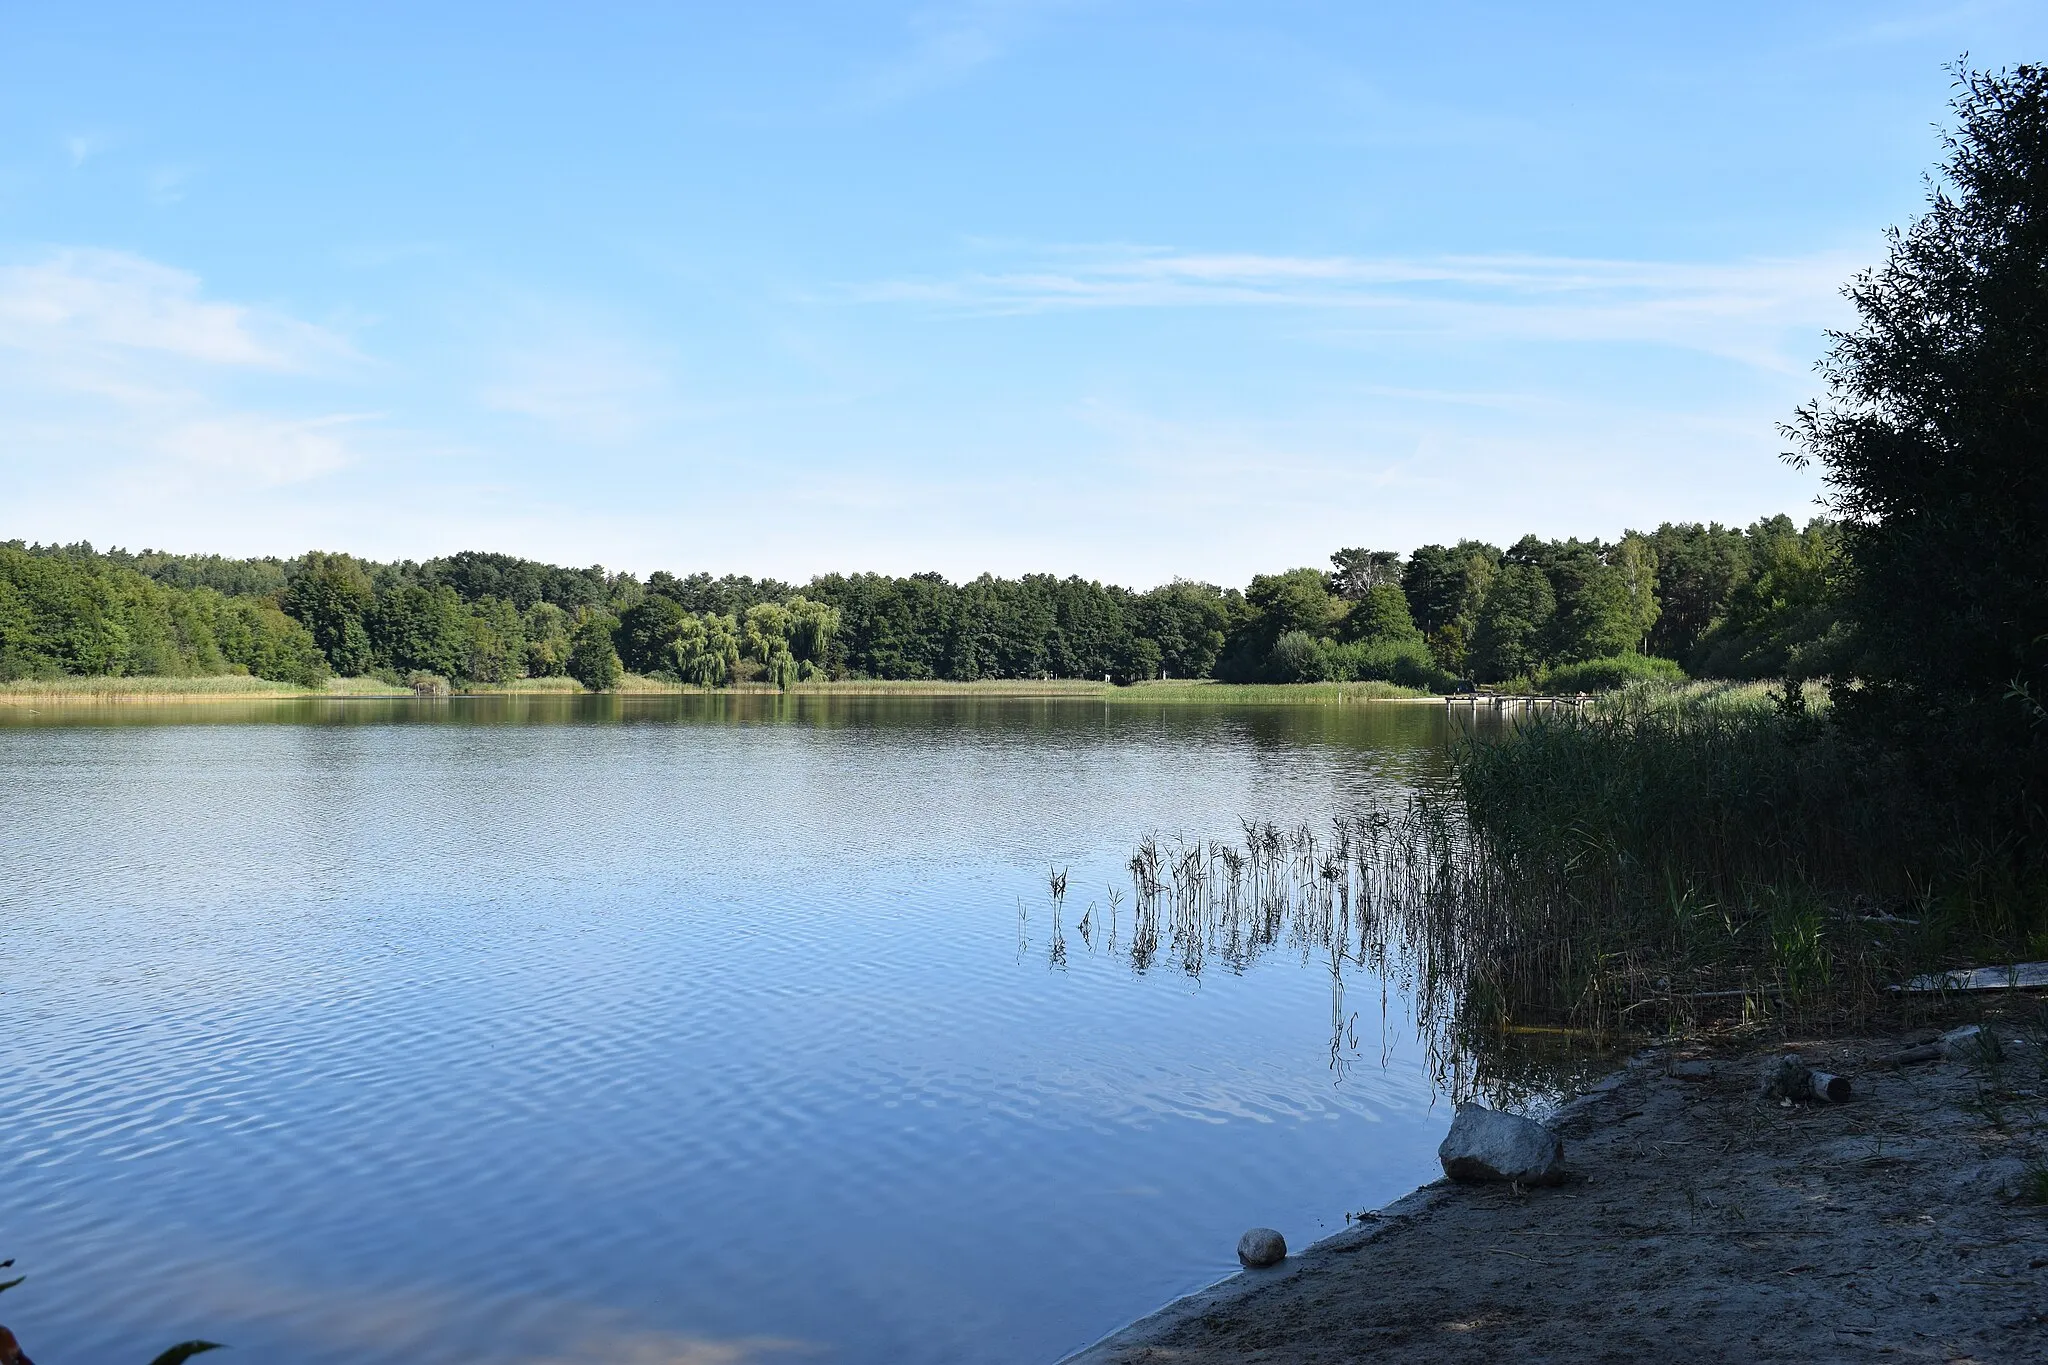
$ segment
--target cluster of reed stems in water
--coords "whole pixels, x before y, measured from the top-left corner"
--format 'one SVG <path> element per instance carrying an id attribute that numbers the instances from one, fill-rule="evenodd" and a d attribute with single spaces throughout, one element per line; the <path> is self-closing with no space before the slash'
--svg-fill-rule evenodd
<path id="1" fill-rule="evenodd" d="M 1087 951 L 1123 955 L 1135 971 L 1174 970 L 1197 977 L 1212 969 L 1241 973 L 1261 956 L 1287 952 L 1306 964 L 1320 962 L 1331 975 L 1331 1063 L 1341 1067 L 1347 1044 L 1356 1050 L 1355 1014 L 1346 1011 L 1346 972 L 1360 972 L 1379 987 L 1383 1014 L 1395 990 L 1406 994 L 1426 1036 L 1445 1043 L 1458 992 L 1434 931 L 1448 923 L 1450 902 L 1475 890 L 1469 863 L 1454 854 L 1457 827 L 1451 807 L 1415 797 L 1404 803 L 1331 819 L 1325 826 L 1243 820 L 1240 840 L 1146 836 L 1128 861 L 1130 893 L 1109 886 L 1104 903 L 1090 902 L 1074 928 Z M 1064 919 L 1068 872 L 1048 871 L 1051 928 L 1048 959 L 1056 968 L 1067 965 L 1069 948 Z M 1020 905 L 1020 952 L 1027 917 Z"/>
<path id="2" fill-rule="evenodd" d="M 1128 860 L 1129 892 L 1089 906 L 1076 927 L 1087 950 L 1126 954 L 1134 970 L 1240 971 L 1263 954 L 1286 952 L 1325 963 L 1333 976 L 1333 1056 L 1343 1028 L 1344 973 L 1355 968 L 1403 995 L 1444 1058 L 1519 1037 L 1602 1038 L 1704 1024 L 1856 1025 L 1908 1005 L 1885 988 L 1916 972 L 2005 946 L 2029 932 L 1992 894 L 1945 898 L 1923 871 L 1953 865 L 1964 831 L 1797 710 L 1683 697 L 1537 719 L 1458 749 L 1449 786 L 1311 825 L 1242 820 L 1238 838 L 1144 837 Z M 1052 959 L 1066 962 L 1065 873 L 1048 881 L 1053 907 Z"/>

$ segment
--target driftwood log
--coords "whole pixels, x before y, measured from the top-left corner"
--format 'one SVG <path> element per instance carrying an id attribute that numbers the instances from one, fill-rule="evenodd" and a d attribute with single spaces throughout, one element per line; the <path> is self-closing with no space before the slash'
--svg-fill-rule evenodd
<path id="1" fill-rule="evenodd" d="M 1840 1103 L 1852 1098 L 1853 1087 L 1849 1078 L 1811 1068 L 1795 1055 L 1787 1055 L 1780 1058 L 1767 1069 L 1762 1088 L 1762 1097 L 1769 1101 Z"/>

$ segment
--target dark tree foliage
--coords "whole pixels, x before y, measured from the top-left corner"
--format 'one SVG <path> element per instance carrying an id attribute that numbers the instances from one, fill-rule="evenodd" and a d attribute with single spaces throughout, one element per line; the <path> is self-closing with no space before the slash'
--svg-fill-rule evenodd
<path id="1" fill-rule="evenodd" d="M 842 675 L 863 678 L 914 680 L 946 677 L 949 652 L 948 644 L 956 623 L 957 590 L 937 573 L 898 578 L 875 574 L 833 575 L 813 579 L 806 593 L 841 610 L 841 628 L 828 653 L 828 667 Z"/>
<path id="2" fill-rule="evenodd" d="M 1415 624 L 1427 634 L 1433 634 L 1454 623 L 1467 606 L 1475 558 L 1489 565 L 1499 564 L 1503 553 L 1495 546 L 1466 539 L 1451 547 L 1433 544 L 1419 547 L 1410 555 L 1400 581 Z"/>
<path id="3" fill-rule="evenodd" d="M 1574 662 L 1623 654 L 1634 650 L 1641 635 L 1632 613 L 1626 581 L 1609 558 L 1606 547 L 1573 539 L 1548 545 L 1540 557 L 1556 605 L 1543 638 L 1542 652 L 1545 662 Z"/>
<path id="4" fill-rule="evenodd" d="M 1546 662 L 1545 642 L 1551 635 L 1551 620 L 1556 611 L 1555 595 L 1541 566 L 1528 557 L 1515 557 L 1512 552 L 1489 588 L 1476 621 L 1472 648 L 1476 674 L 1483 679 L 1496 680 L 1531 676 Z"/>
<path id="5" fill-rule="evenodd" d="M 1954 130 L 1923 216 L 1889 235 L 1889 259 L 1847 286 L 1861 322 L 1837 335 L 1822 368 L 1829 396 L 1800 410 L 1788 433 L 1796 442 L 1794 462 L 1818 461 L 1843 524 L 1842 585 L 1860 688 L 1839 690 L 1840 713 L 1847 725 L 1930 752 L 1972 743 L 1984 772 L 2006 784 L 2037 821 L 2043 772 L 2043 701 L 2048 699 L 2048 319 L 2048 67 L 2023 66 L 1996 73 L 1958 69 Z"/>
<path id="6" fill-rule="evenodd" d="M 1150 641 L 1158 649 L 1157 669 L 1170 678 L 1192 679 L 1210 676 L 1234 622 L 1244 613 L 1244 597 L 1235 591 L 1226 592 L 1212 585 L 1180 580 L 1132 597 L 1124 609 L 1135 649 L 1140 642 Z M 1134 679 L 1141 675 L 1135 662 L 1124 670 Z"/>
<path id="7" fill-rule="evenodd" d="M 665 571 L 657 571 L 650 576 L 645 589 L 647 593 L 667 597 L 689 612 L 700 614 L 707 613 L 741 617 L 752 607 L 766 603 L 782 603 L 799 591 L 790 585 L 770 579 L 756 580 L 742 575 L 727 575 L 717 578 L 702 572 L 679 578 Z"/>
<path id="8" fill-rule="evenodd" d="M 1785 515 L 1756 522 L 1746 533 L 1744 551 L 1747 572 L 1729 589 L 1711 626 L 1700 637 L 1686 662 L 1693 671 L 1709 676 L 1747 678 L 1824 677 L 1850 669 L 1835 587 L 1840 561 L 1841 529 L 1838 523 L 1816 518 L 1801 530 Z"/>
<path id="9" fill-rule="evenodd" d="M 1415 625 L 1405 594 L 1397 582 L 1385 581 L 1372 588 L 1356 602 L 1339 622 L 1335 632 L 1336 638 L 1344 642 L 1421 641 L 1421 633 Z"/>
<path id="10" fill-rule="evenodd" d="M 618 686 L 623 674 L 622 664 L 614 646 L 615 619 L 601 611 L 587 611 L 571 631 L 567 668 L 567 674 L 591 691 L 606 691 Z"/>
<path id="11" fill-rule="evenodd" d="M 449 557 L 427 561 L 418 567 L 417 576 L 428 586 L 447 584 L 467 603 L 491 597 L 506 600 L 523 612 L 538 602 L 549 602 L 572 613 L 584 607 L 602 607 L 611 601 L 613 580 L 600 565 L 585 569 L 563 568 L 504 554 L 465 551 Z"/>
<path id="12" fill-rule="evenodd" d="M 335 672 L 348 677 L 365 673 L 372 665 L 371 641 L 365 618 L 375 605 L 376 591 L 367 567 L 349 555 L 313 551 L 302 557 L 293 567 L 282 601 L 283 609 L 307 627 Z"/>
<path id="13" fill-rule="evenodd" d="M 636 673 L 651 675 L 673 667 L 673 647 L 683 633 L 685 619 L 692 614 L 671 597 L 651 591 L 640 602 L 621 613 L 615 645 L 625 668 Z"/>
<path id="14" fill-rule="evenodd" d="M 1658 562 L 1660 615 L 1651 630 L 1650 652 L 1683 662 L 1691 659 L 1702 638 L 1724 612 L 1735 588 L 1749 577 L 1751 566 L 1749 540 L 1742 531 L 1715 523 L 1665 523 L 1650 538 Z"/>
<path id="15" fill-rule="evenodd" d="M 1118 594 L 1100 584 L 1075 577 L 1054 581 L 1046 578 L 1045 589 L 1053 600 L 1056 627 L 1048 639 L 1049 670 L 1057 677 L 1112 677 L 1126 636 Z"/>
<path id="16" fill-rule="evenodd" d="M 468 616 L 457 592 L 444 584 L 433 588 L 410 582 L 378 594 L 367 623 L 376 664 L 401 675 L 419 671 L 459 680 L 468 678 Z"/>
<path id="17" fill-rule="evenodd" d="M 958 680 L 1041 677 L 1052 673 L 1051 641 L 1058 627 L 1058 609 L 1047 587 L 1057 581 L 1047 577 L 1008 581 L 985 574 L 959 589 L 945 656 L 948 676 Z"/>
<path id="18" fill-rule="evenodd" d="M 1313 641 L 1329 631 L 1338 614 L 1324 574 L 1312 568 L 1299 568 L 1280 575 L 1255 575 L 1245 593 L 1247 609 L 1236 619 L 1216 668 L 1218 678 L 1233 682 L 1257 682 L 1298 670 L 1300 645 L 1291 646 L 1287 661 L 1276 665 L 1274 652 L 1282 636 L 1298 633 Z"/>

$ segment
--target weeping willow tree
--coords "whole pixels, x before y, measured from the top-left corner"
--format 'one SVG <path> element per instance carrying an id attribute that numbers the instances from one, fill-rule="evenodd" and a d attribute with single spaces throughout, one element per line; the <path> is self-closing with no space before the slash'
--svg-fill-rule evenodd
<path id="1" fill-rule="evenodd" d="M 740 656 L 760 666 L 763 678 L 779 688 L 824 676 L 823 660 L 841 620 L 838 608 L 797 595 L 779 603 L 762 603 L 749 608 L 740 622 Z"/>
<path id="2" fill-rule="evenodd" d="M 707 612 L 700 614 L 686 614 L 677 624 L 675 637 L 671 647 L 675 674 L 683 681 L 704 687 L 724 686 L 735 677 L 741 661 L 739 631 L 733 616 Z"/>

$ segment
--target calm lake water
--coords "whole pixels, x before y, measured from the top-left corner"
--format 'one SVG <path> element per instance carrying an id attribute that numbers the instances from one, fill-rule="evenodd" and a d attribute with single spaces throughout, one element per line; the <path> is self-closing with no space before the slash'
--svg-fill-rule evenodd
<path id="1" fill-rule="evenodd" d="M 39 1359 L 76 1365 L 135 1365 L 196 1334 L 231 1343 L 236 1361 L 684 1365 L 745 1362 L 1046 1362 L 1232 1269 L 1237 1234 L 1270 1223 L 1299 1247 L 1435 1175 L 1434 1149 L 1449 1121 L 1400 998 L 1354 978 L 1335 1017 L 1328 962 L 1280 947 L 1241 970 L 1136 969 L 1101 929 L 1135 843 L 1148 832 L 1235 836 L 1239 816 L 1317 822 L 1440 777 L 1449 723 L 1441 706 L 1202 708 L 1051 699 L 499 698 L 0 711 L 1 1249 L 29 1279 L 4 1297 L 4 1319 Z M 1047 869 L 1072 868 L 1060 941 L 1053 939 Z"/>

